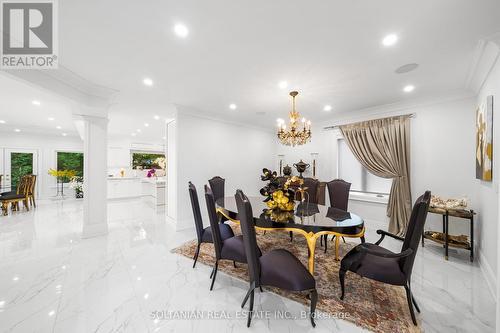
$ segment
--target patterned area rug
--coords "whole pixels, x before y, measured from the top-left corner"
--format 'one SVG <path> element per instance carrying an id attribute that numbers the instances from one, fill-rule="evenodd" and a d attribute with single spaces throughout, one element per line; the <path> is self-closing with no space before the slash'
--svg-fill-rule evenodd
<path id="1" fill-rule="evenodd" d="M 338 274 L 340 263 L 334 259 L 334 242 L 329 242 L 328 252 L 324 253 L 318 242 L 315 255 L 315 277 L 319 296 L 317 309 L 332 315 L 347 314 L 343 318 L 363 328 L 376 332 L 384 333 L 409 332 L 421 332 L 420 327 L 414 326 L 412 322 L 407 304 L 404 288 L 384 284 L 364 278 L 350 272 L 346 273 L 346 294 L 344 300 L 340 300 L 340 285 Z M 276 248 L 285 248 L 297 256 L 307 268 L 307 246 L 304 237 L 294 234 L 294 239 L 291 243 L 287 232 L 268 232 L 264 235 L 262 231 L 258 231 L 257 240 L 263 253 Z M 241 264 L 235 269 L 230 261 L 222 260 L 219 264 L 219 270 L 233 277 L 248 281 L 246 266 Z M 198 261 L 212 267 L 214 263 L 214 250 L 212 244 L 202 244 Z M 265 288 L 275 293 L 303 304 L 308 308 L 310 303 L 304 294 L 289 292 L 274 288 Z M 197 244 L 194 239 L 171 251 L 193 259 Z M 340 250 L 340 257 L 344 256 L 356 243 L 341 243 Z M 239 225 L 229 222 L 236 234 L 240 234 Z"/>

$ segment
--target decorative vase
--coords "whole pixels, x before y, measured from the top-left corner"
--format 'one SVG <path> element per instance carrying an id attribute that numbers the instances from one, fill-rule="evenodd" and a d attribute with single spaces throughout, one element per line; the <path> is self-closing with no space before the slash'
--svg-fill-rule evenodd
<path id="1" fill-rule="evenodd" d="M 306 163 L 301 160 L 300 161 L 300 162 L 294 164 L 293 166 L 296 168 L 300 175 L 300 178 L 303 178 L 302 173 L 306 171 L 310 166 L 310 165 Z"/>
<path id="2" fill-rule="evenodd" d="M 284 167 L 283 168 L 283 174 L 286 176 L 290 176 L 292 173 L 292 169 L 288 164 Z"/>

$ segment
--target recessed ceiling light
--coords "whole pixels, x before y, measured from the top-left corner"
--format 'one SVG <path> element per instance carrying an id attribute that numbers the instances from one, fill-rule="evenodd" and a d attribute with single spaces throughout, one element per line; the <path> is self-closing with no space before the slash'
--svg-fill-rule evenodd
<path id="1" fill-rule="evenodd" d="M 56 129 L 61 129 L 62 127 L 58 125 L 57 127 L 56 125 Z"/>
<path id="2" fill-rule="evenodd" d="M 49 122 L 50 121 L 54 121 L 56 119 L 53 117 L 48 117 Z"/>
<path id="3" fill-rule="evenodd" d="M 157 115 L 156 114 L 153 118 L 156 120 L 159 120 L 161 118 Z"/>
<path id="4" fill-rule="evenodd" d="M 146 127 L 149 127 L 149 123 L 144 123 L 145 128 Z"/>
<path id="5" fill-rule="evenodd" d="M 278 124 L 283 124 L 284 123 L 284 119 L 280 118 L 277 118 L 276 120 Z"/>
<path id="6" fill-rule="evenodd" d="M 131 133 L 131 136 L 136 136 L 136 133 Z"/>
<path id="7" fill-rule="evenodd" d="M 139 133 L 143 132 L 142 131 L 142 130 L 138 128 L 138 129 L 135 130 Z"/>
<path id="8" fill-rule="evenodd" d="M 48 313 L 49 316 L 53 316 L 55 313 L 55 311 L 53 310 Z"/>
<path id="9" fill-rule="evenodd" d="M 237 109 L 237 105 L 233 103 L 229 105 L 229 108 L 232 110 L 236 110 Z"/>
<path id="10" fill-rule="evenodd" d="M 150 78 L 144 78 L 143 80 L 143 84 L 147 86 L 153 86 L 153 84 L 154 84 L 152 79 Z"/>
<path id="11" fill-rule="evenodd" d="M 37 100 L 33 100 L 32 103 L 33 105 L 40 106 L 41 104 L 41 102 Z"/>
<path id="12" fill-rule="evenodd" d="M 392 46 L 397 43 L 398 39 L 398 36 L 395 34 L 389 34 L 383 38 L 382 43 L 385 46 Z"/>
<path id="13" fill-rule="evenodd" d="M 189 32 L 188 28 L 183 24 L 179 23 L 174 26 L 174 31 L 177 36 L 182 38 L 186 38 L 188 36 Z"/>
<path id="14" fill-rule="evenodd" d="M 0 120 L 0 124 L 4 124 L 7 122 L 4 120 Z"/>
<path id="15" fill-rule="evenodd" d="M 15 132 L 21 132 L 21 130 L 19 129 L 14 129 Z"/>
<path id="16" fill-rule="evenodd" d="M 62 133 L 62 136 L 67 136 L 67 133 Z"/>
<path id="17" fill-rule="evenodd" d="M 278 85 L 280 89 L 284 89 L 287 88 L 288 84 L 288 82 L 286 81 L 280 81 Z"/>
<path id="18" fill-rule="evenodd" d="M 405 92 L 412 92 L 415 88 L 416 87 L 412 85 L 408 85 L 404 87 L 403 90 Z"/>
<path id="19" fill-rule="evenodd" d="M 162 139 L 165 140 L 166 140 L 166 136 L 163 136 Z"/>
<path id="20" fill-rule="evenodd" d="M 330 105 L 325 105 L 323 109 L 323 110 L 328 112 L 332 110 L 332 106 Z"/>

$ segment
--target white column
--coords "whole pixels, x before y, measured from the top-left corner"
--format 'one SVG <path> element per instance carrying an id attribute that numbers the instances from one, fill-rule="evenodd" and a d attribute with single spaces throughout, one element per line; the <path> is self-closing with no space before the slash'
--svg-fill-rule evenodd
<path id="1" fill-rule="evenodd" d="M 107 220 L 107 131 L 108 119 L 104 117 L 98 116 L 78 115 L 79 120 L 75 121 L 84 142 L 84 183 L 83 187 L 84 195 L 83 221 L 82 238 L 89 238 L 107 234 L 108 229 Z"/>

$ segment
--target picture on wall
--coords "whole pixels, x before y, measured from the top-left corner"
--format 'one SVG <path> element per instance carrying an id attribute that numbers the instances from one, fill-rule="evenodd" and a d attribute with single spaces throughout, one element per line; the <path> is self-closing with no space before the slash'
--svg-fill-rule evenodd
<path id="1" fill-rule="evenodd" d="M 492 181 L 493 141 L 493 96 L 488 96 L 484 102 L 479 106 L 476 112 L 476 178 L 486 181 Z"/>

